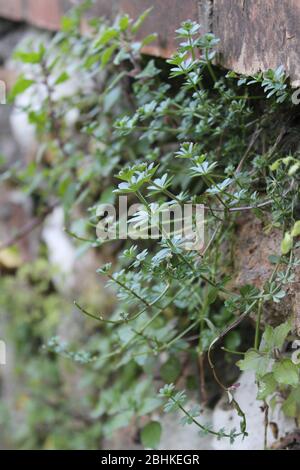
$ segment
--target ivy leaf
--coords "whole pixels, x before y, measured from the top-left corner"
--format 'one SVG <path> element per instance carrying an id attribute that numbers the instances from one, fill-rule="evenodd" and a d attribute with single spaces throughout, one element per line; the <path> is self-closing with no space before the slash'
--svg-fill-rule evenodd
<path id="1" fill-rule="evenodd" d="M 142 25 L 149 14 L 152 10 L 153 7 L 151 7 L 149 8 L 143 12 L 135 22 L 132 27 L 132 33 L 135 34 L 136 34 Z"/>
<path id="2" fill-rule="evenodd" d="M 289 359 L 284 359 L 281 361 L 275 363 L 272 370 L 274 375 L 275 380 L 280 384 L 296 386 L 299 381 L 299 371 L 297 366 Z"/>
<path id="3" fill-rule="evenodd" d="M 155 64 L 154 60 L 150 60 L 147 64 L 147 65 L 142 72 L 140 72 L 137 76 L 136 74 L 136 79 L 147 78 L 151 78 L 159 74 L 160 74 L 160 70 L 155 66 Z"/>
<path id="4" fill-rule="evenodd" d="M 144 447 L 153 449 L 157 448 L 160 442 L 161 436 L 162 431 L 160 423 L 156 421 L 151 421 L 142 429 L 141 434 L 141 440 Z"/>
<path id="5" fill-rule="evenodd" d="M 116 44 L 115 46 L 114 44 L 109 47 L 105 49 L 101 57 L 101 64 L 103 68 L 107 63 L 108 63 L 112 56 L 116 48 Z"/>
<path id="6" fill-rule="evenodd" d="M 237 365 L 241 370 L 245 371 L 249 370 L 254 371 L 260 376 L 265 374 L 269 365 L 270 361 L 269 357 L 265 355 L 263 355 L 254 350 L 249 350 L 245 355 L 243 360 L 238 361 Z"/>

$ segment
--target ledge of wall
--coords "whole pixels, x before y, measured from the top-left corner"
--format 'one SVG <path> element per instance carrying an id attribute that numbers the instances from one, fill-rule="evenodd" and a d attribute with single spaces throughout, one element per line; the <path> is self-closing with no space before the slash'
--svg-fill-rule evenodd
<path id="1" fill-rule="evenodd" d="M 220 65 L 242 73 L 250 74 L 260 70 L 264 70 L 282 65 L 290 76 L 293 84 L 298 87 L 300 83 L 300 66 L 298 58 L 300 57 L 300 0 L 120 0 L 96 0 L 93 13 L 100 16 L 112 17 L 120 11 L 129 13 L 132 17 L 136 17 L 147 8 L 152 6 L 153 10 L 144 24 L 142 35 L 157 31 L 159 35 L 157 43 L 147 48 L 146 52 L 155 55 L 168 56 L 174 51 L 176 44 L 174 32 L 182 20 L 189 19 L 200 21 L 204 31 L 211 31 L 221 38 L 221 42 L 218 59 Z M 39 27 L 54 30 L 59 28 L 61 16 L 78 0 L 0 0 L 0 17 L 8 18 L 18 21 L 24 21 Z"/>

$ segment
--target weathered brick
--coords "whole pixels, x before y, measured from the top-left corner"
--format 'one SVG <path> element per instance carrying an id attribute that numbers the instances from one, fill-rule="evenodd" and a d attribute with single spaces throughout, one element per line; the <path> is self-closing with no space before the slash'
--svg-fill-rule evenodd
<path id="1" fill-rule="evenodd" d="M 175 35 L 174 31 L 179 25 L 183 21 L 188 18 L 198 20 L 199 5 L 204 1 L 190 0 L 166 0 L 153 2 L 153 0 L 112 0 L 108 2 L 107 0 L 97 0 L 92 12 L 98 16 L 113 17 L 120 12 L 128 12 L 133 18 L 137 17 L 149 7 L 153 7 L 153 11 L 146 20 L 141 33 L 142 36 L 155 32 L 159 33 L 158 41 L 153 45 L 147 47 L 145 52 L 160 56 L 169 56 L 174 50 L 176 46 Z M 17 19 L 24 19 L 30 23 L 42 28 L 55 29 L 59 28 L 60 18 L 69 7 L 77 2 L 74 0 L 11 0 L 8 8 L 7 4 L 7 0 L 0 0 L 0 15 L 5 17 Z M 206 4 L 209 0 L 204 0 Z"/>
<path id="2" fill-rule="evenodd" d="M 37 26 L 42 28 L 53 29 L 58 29 L 60 22 L 60 18 L 63 14 L 62 2 L 59 0 L 26 0 L 28 1 L 24 4 L 25 8 L 24 14 L 26 19 Z"/>
<path id="3" fill-rule="evenodd" d="M 184 2 L 180 0 L 167 0 L 156 2 L 150 0 L 120 0 L 120 9 L 125 12 L 128 12 L 133 18 L 137 17 L 148 8 L 152 7 L 153 9 L 143 25 L 142 36 L 155 32 L 159 33 L 158 40 L 156 44 L 151 45 L 146 48 L 145 52 L 160 56 L 170 56 L 176 47 L 175 31 L 179 26 L 181 22 L 187 19 L 198 20 L 198 4 L 196 0 L 185 0 Z"/>

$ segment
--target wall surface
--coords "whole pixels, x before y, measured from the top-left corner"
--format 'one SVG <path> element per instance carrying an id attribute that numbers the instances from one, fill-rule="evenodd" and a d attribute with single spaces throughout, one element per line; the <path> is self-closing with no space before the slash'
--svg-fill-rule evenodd
<path id="1" fill-rule="evenodd" d="M 231 68 L 239 72 L 250 74 L 261 69 L 274 68 L 282 64 L 290 76 L 294 85 L 300 85 L 300 67 L 298 58 L 300 54 L 300 0 L 144 0 L 96 0 L 94 9 L 94 13 L 101 16 L 113 17 L 119 11 L 128 12 L 131 16 L 135 17 L 152 5 L 153 11 L 145 23 L 142 33 L 159 32 L 158 43 L 145 51 L 155 55 L 169 56 L 176 46 L 174 31 L 182 21 L 189 18 L 201 22 L 204 31 L 211 31 L 221 38 L 220 54 L 218 60 L 220 64 L 227 68 Z M 0 0 L 0 16 L 20 21 L 26 21 L 42 28 L 59 29 L 60 18 L 77 0 Z"/>

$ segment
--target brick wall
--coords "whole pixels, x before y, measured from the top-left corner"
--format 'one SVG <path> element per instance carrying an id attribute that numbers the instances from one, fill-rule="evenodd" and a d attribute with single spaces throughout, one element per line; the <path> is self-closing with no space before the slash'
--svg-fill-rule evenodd
<path id="1" fill-rule="evenodd" d="M 175 47 L 174 31 L 182 20 L 190 18 L 199 21 L 202 25 L 204 31 L 213 31 L 221 40 L 219 63 L 227 68 L 232 68 L 238 72 L 251 73 L 260 69 L 274 68 L 282 64 L 291 77 L 294 85 L 300 86 L 300 66 L 298 58 L 300 54 L 300 0 L 96 0 L 93 14 L 109 17 L 113 16 L 119 11 L 124 11 L 135 17 L 151 5 L 154 9 L 145 23 L 143 33 L 158 32 L 159 36 L 157 44 L 145 51 L 155 55 L 169 56 Z M 60 18 L 77 0 L 0 0 L 0 16 L 20 21 L 26 21 L 42 28 L 55 29 L 59 28 Z"/>
<path id="2" fill-rule="evenodd" d="M 181 22 L 188 18 L 198 21 L 198 15 L 199 7 L 196 0 L 122 0 L 96 0 L 94 8 L 91 11 L 91 15 L 113 17 L 120 12 L 125 12 L 130 14 L 134 18 L 138 16 L 148 8 L 153 7 L 153 12 L 144 23 L 142 35 L 159 32 L 159 37 L 157 43 L 146 51 L 152 54 L 162 56 L 169 56 L 175 48 L 174 33 L 175 30 Z M 75 0 L 0 0 L 0 17 L 9 18 L 18 21 L 25 21 L 38 27 L 54 30 L 59 28 L 61 16 L 71 7 L 78 2 Z"/>

